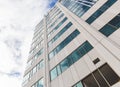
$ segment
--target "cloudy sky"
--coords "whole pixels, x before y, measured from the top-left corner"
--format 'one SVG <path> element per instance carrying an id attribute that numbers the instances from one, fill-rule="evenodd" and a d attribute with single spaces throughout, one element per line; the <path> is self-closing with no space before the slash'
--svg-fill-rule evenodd
<path id="1" fill-rule="evenodd" d="M 25 70 L 25 66 L 27 59 L 33 35 L 33 31 L 35 27 L 36 24 L 41 20 L 48 10 L 49 9 L 52 7 L 57 0 L 0 0 L 0 87 L 21 87 L 22 78 L 24 70 Z"/>

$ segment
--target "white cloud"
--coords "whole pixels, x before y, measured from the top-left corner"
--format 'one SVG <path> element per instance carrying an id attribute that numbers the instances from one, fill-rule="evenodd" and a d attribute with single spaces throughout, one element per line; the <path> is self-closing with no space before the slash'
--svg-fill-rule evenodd
<path id="1" fill-rule="evenodd" d="M 1 83 L 0 81 L 0 87 L 21 87 L 20 83 L 21 85 L 21 83 L 20 79 L 19 79 L 15 77 L 10 77 L 6 75 L 1 75 L 0 73 L 0 79 Z"/>
<path id="2" fill-rule="evenodd" d="M 21 87 L 21 77 L 22 79 L 23 72 L 25 69 L 25 64 L 27 60 L 28 54 L 33 34 L 33 30 L 34 30 L 36 24 L 41 20 L 48 9 L 47 7 L 49 2 L 49 0 L 0 0 L 0 87 Z M 19 78 L 18 79 L 16 75 L 18 75 Z M 19 76 L 20 74 L 20 78 Z"/>

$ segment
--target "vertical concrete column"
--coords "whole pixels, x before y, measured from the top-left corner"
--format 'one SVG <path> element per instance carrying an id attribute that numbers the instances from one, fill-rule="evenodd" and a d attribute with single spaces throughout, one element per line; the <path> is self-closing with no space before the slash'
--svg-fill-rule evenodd
<path id="1" fill-rule="evenodd" d="M 47 38 L 47 24 L 46 20 L 47 22 L 46 17 L 44 17 L 44 87 L 50 87 L 50 83 L 49 74 L 49 65 L 48 54 L 48 50 L 47 41 L 48 43 Z"/>

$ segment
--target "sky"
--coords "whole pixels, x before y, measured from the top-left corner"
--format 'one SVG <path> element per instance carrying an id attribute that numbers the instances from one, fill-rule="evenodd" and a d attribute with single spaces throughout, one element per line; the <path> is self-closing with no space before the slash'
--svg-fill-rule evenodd
<path id="1" fill-rule="evenodd" d="M 0 87 L 21 87 L 22 79 L 24 72 L 26 64 L 28 57 L 29 52 L 31 43 L 32 43 L 32 39 L 35 27 L 40 21 L 51 7 L 53 7 L 57 0 L 0 0 Z"/>

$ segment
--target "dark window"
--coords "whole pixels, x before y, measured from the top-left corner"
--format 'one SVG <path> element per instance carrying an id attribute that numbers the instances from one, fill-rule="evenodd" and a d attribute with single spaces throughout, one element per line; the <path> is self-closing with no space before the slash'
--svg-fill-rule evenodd
<path id="1" fill-rule="evenodd" d="M 109 24 L 110 24 L 118 28 L 120 27 L 120 14 L 118 15 L 109 22 Z"/>
<path id="2" fill-rule="evenodd" d="M 107 24 L 108 25 L 105 25 L 102 29 L 98 30 L 103 34 L 108 37 L 110 35 L 117 30 L 115 27 Z"/>
<path id="3" fill-rule="evenodd" d="M 98 82 L 98 83 L 100 86 L 101 87 L 109 87 L 105 80 L 104 78 L 103 80 L 103 78 L 99 72 L 98 70 L 94 72 L 93 73 L 95 77 Z"/>
<path id="4" fill-rule="evenodd" d="M 120 80 L 119 76 L 110 68 L 112 67 L 110 67 L 106 64 L 100 68 L 100 70 L 107 81 L 108 81 L 111 86 Z"/>
<path id="5" fill-rule="evenodd" d="M 117 16 L 113 18 L 110 22 L 107 23 L 109 24 L 107 24 L 102 28 L 99 30 L 101 33 L 108 37 L 110 35 L 117 30 L 120 26 L 120 14 L 117 15 Z"/>
<path id="6" fill-rule="evenodd" d="M 104 12 L 100 10 L 99 10 L 97 11 L 93 14 L 93 17 L 97 18 L 98 17 Z"/>
<path id="7" fill-rule="evenodd" d="M 89 76 L 84 79 L 83 78 L 82 84 L 83 82 L 84 87 L 99 87 L 94 78 L 92 75 L 89 75 Z"/>
<path id="8" fill-rule="evenodd" d="M 120 81 L 120 79 L 118 75 L 114 72 L 108 64 L 104 64 L 103 66 L 96 70 L 92 73 L 86 77 L 81 81 L 79 81 L 83 83 L 80 83 L 84 85 L 84 87 L 111 87 L 111 86 L 119 81 Z M 79 83 L 79 82 L 72 87 L 80 87 L 76 85 Z"/>
<path id="9" fill-rule="evenodd" d="M 90 17 L 85 21 L 89 24 L 91 24 L 95 19 L 96 21 L 96 18 L 92 16 Z"/>
<path id="10" fill-rule="evenodd" d="M 87 41 L 86 41 L 83 46 L 84 50 L 87 52 L 88 52 L 93 48 L 91 44 Z"/>

